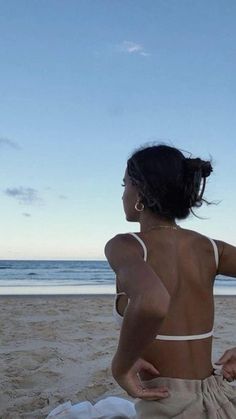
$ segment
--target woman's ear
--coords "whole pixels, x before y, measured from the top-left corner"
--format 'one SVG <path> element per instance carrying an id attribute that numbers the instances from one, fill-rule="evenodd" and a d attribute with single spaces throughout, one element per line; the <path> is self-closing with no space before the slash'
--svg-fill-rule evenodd
<path id="1" fill-rule="evenodd" d="M 136 199 L 140 202 L 142 202 L 144 197 L 140 192 L 137 192 L 137 194 Z"/>

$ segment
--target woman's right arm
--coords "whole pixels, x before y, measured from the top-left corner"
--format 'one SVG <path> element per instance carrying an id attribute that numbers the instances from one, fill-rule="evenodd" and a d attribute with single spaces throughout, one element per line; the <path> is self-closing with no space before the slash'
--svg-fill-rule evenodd
<path id="1" fill-rule="evenodd" d="M 217 273 L 227 276 L 236 277 L 236 247 L 224 242 L 220 241 L 216 241 L 219 253 L 219 264 Z M 229 381 L 233 381 L 236 377 L 236 346 L 226 351 L 219 360 L 216 364 L 222 365 L 222 373 L 225 378 Z"/>
<path id="2" fill-rule="evenodd" d="M 219 264 L 217 274 L 221 274 L 227 276 L 236 277 L 236 247 L 227 243 L 222 241 L 216 240 L 217 248 L 218 246 L 219 256 Z"/>

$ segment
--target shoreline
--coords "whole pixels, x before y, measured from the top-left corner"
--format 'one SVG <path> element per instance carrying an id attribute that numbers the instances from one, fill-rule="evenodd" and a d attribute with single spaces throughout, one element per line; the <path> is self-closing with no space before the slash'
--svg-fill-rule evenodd
<path id="1" fill-rule="evenodd" d="M 113 320 L 112 313 L 114 295 L 46 295 L 42 296 L 32 295 L 0 296 L 0 328 L 1 336 L 0 359 L 1 376 L 0 381 L 0 419 L 42 419 L 58 405 L 70 400 L 74 404 L 87 400 L 94 403 L 100 399 L 109 396 L 115 396 L 129 398 L 125 392 L 120 388 L 112 377 L 110 369 L 111 360 L 117 346 L 119 335 L 119 329 Z M 236 345 L 235 338 L 233 332 L 236 328 L 236 296 L 216 296 L 215 301 L 215 327 L 213 349 L 213 360 L 217 359 L 227 349 Z"/>
<path id="2" fill-rule="evenodd" d="M 29 296 L 43 297 L 50 296 L 90 296 L 114 296 L 116 292 L 115 289 L 115 285 L 101 285 L 97 286 L 91 285 L 89 286 L 60 286 L 36 286 L 30 287 L 22 286 L 18 287 L 12 286 L 0 286 L 0 297 Z M 214 289 L 214 297 L 222 296 L 225 297 L 236 297 L 236 287 L 225 287 L 221 286 Z"/>
<path id="3" fill-rule="evenodd" d="M 97 298 L 106 298 L 110 299 L 115 297 L 115 293 L 109 294 L 103 293 L 105 294 L 100 294 L 96 293 L 98 294 L 5 294 L 0 294 L 0 300 L 5 298 L 9 299 L 20 298 L 24 299 L 25 298 L 38 298 L 42 299 L 51 298 L 56 298 L 60 299 L 69 298 L 83 298 L 85 297 L 90 299 Z M 222 294 L 213 295 L 215 299 L 222 298 L 231 298 L 236 299 L 236 295 L 231 295 L 227 294 L 227 295 Z"/>

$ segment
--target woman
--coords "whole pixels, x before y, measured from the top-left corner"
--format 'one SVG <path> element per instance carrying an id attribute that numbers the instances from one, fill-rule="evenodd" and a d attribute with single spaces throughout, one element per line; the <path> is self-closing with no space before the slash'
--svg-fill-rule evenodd
<path id="1" fill-rule="evenodd" d="M 193 208 L 202 205 L 206 179 L 212 171 L 211 163 L 196 159 L 187 158 L 178 150 L 172 147 L 160 145 L 141 149 L 134 153 L 128 161 L 125 173 L 123 203 L 127 221 L 140 222 L 140 233 L 134 237 L 130 234 L 117 235 L 107 243 L 105 250 L 109 263 L 116 273 L 118 295 L 114 311 L 121 324 L 122 319 L 121 315 L 125 313 L 118 348 L 112 363 L 113 377 L 130 395 L 141 399 L 135 405 L 138 418 L 171 417 L 194 417 L 201 418 L 236 417 L 236 393 L 220 376 L 215 376 L 211 361 L 214 310 L 213 295 L 214 279 L 217 273 L 236 277 L 236 248 L 220 241 L 214 241 L 193 231 L 180 228 L 176 223 L 176 219 L 185 219 Z"/>
<path id="2" fill-rule="evenodd" d="M 206 180 L 211 173 L 212 167 L 210 162 L 197 159 L 186 158 L 178 149 L 164 145 L 140 148 L 128 160 L 124 178 L 123 206 L 127 221 L 140 223 L 140 233 L 118 234 L 105 245 L 105 254 L 111 267 L 117 275 L 117 294 L 114 305 L 114 314 L 121 327 L 120 337 L 117 350 L 112 362 L 112 373 L 119 385 L 131 396 L 136 399 L 133 411 L 127 415 L 87 416 L 101 418 L 121 417 L 151 418 L 196 418 L 201 419 L 236 418 L 236 392 L 224 379 L 233 380 L 236 376 L 236 361 L 235 348 L 227 352 L 220 361 L 223 365 L 223 376 L 214 375 L 211 359 L 214 313 L 213 286 L 216 273 L 236 277 L 236 248 L 221 241 L 214 241 L 196 232 L 181 228 L 176 224 L 176 220 L 186 219 L 192 210 L 202 204 Z M 109 404 L 109 398 L 103 401 Z"/>

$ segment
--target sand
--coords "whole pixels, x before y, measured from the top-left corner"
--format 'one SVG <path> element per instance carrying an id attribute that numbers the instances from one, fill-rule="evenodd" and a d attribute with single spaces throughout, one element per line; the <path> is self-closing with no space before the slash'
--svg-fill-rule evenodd
<path id="1" fill-rule="evenodd" d="M 70 400 L 74 404 L 80 401 L 88 400 L 94 403 L 105 396 L 114 395 L 128 398 L 125 392 L 119 387 L 111 376 L 110 367 L 111 360 L 116 348 L 119 335 L 119 331 L 112 318 L 112 312 L 113 296 L 19 296 L 17 297 L 0 297 L 0 336 L 1 340 L 0 353 L 0 419 L 34 419 L 45 418 L 50 411 L 59 404 Z M 228 348 L 236 345 L 236 297 L 216 297 L 216 314 L 213 359 L 215 360 Z"/>

